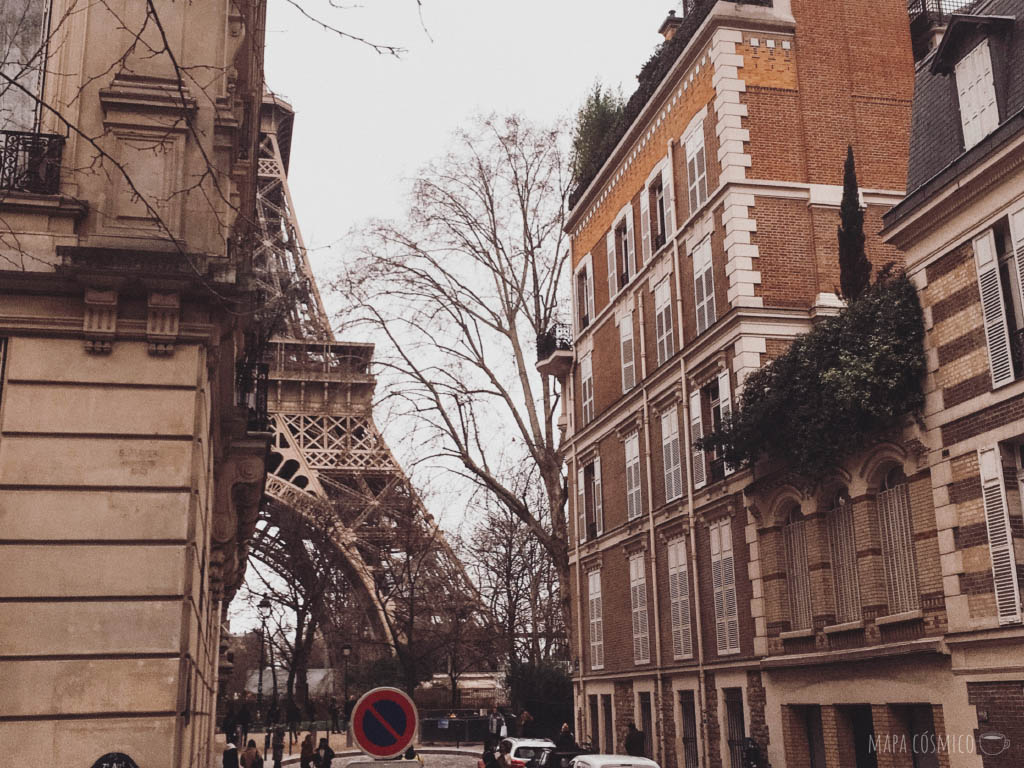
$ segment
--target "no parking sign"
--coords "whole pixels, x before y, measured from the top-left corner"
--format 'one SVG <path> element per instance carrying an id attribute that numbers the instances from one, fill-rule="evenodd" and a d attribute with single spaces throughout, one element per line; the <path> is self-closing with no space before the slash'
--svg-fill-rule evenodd
<path id="1" fill-rule="evenodd" d="M 371 690 L 361 697 L 353 710 L 351 720 L 352 734 L 356 744 L 365 754 L 376 759 L 389 759 L 402 755 L 413 742 L 418 727 L 418 714 L 414 703 L 407 694 L 397 688 L 384 687 Z"/>

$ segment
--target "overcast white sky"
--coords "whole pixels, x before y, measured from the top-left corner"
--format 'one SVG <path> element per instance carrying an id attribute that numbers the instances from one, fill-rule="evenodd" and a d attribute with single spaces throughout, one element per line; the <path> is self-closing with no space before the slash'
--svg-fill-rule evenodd
<path id="1" fill-rule="evenodd" d="M 269 0 L 266 71 L 268 85 L 291 103 L 297 113 L 290 170 L 290 186 L 305 239 L 318 276 L 330 274 L 332 261 L 344 258 L 343 236 L 365 218 L 401 216 L 408 183 L 402 182 L 446 148 L 450 132 L 475 113 L 517 111 L 539 122 L 571 117 L 594 80 L 621 86 L 627 98 L 636 86 L 635 76 L 661 38 L 656 31 L 670 9 L 682 6 L 677 0 L 422 0 L 421 15 L 414 0 L 353 0 L 301 0 L 303 6 L 353 34 L 408 49 L 401 59 L 378 55 L 366 47 L 318 29 L 285 0 Z M 343 11 L 330 6 L 329 1 L 347 6 Z"/>

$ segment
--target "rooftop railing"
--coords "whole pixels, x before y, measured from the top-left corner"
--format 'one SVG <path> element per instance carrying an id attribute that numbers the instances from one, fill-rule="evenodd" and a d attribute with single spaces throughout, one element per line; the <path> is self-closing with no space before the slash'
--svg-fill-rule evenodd
<path id="1" fill-rule="evenodd" d="M 0 131 L 0 191 L 19 191 L 40 194 L 55 194 L 59 193 L 60 172 L 63 148 L 65 140 L 64 136 L 18 131 Z"/>
<path id="2" fill-rule="evenodd" d="M 972 5 L 976 5 L 977 0 L 908 0 L 908 11 L 912 17 L 923 15 L 940 18 L 947 17 L 955 13 L 968 13 Z"/>

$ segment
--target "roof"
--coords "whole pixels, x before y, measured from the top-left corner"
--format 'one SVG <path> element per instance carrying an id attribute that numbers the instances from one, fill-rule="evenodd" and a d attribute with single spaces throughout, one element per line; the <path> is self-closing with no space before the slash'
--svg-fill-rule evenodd
<path id="1" fill-rule="evenodd" d="M 659 768 L 657 763 L 652 760 L 646 758 L 623 755 L 580 755 L 572 761 L 572 766 L 587 766 L 591 768 Z"/>
<path id="2" fill-rule="evenodd" d="M 999 85 L 1003 95 L 1000 106 L 1004 122 L 1024 107 L 1024 0 L 984 0 L 973 7 L 971 14 L 955 14 L 940 46 L 920 62 L 916 73 L 907 186 L 908 194 L 918 190 L 964 154 L 961 132 L 959 106 L 955 83 L 950 73 L 957 50 L 974 32 L 995 30 L 1005 32 L 1006 47 L 1004 52 L 992 55 L 1002 57 L 992 65 L 1003 72 L 1005 78 Z M 968 151 L 984 151 L 985 141 Z"/>

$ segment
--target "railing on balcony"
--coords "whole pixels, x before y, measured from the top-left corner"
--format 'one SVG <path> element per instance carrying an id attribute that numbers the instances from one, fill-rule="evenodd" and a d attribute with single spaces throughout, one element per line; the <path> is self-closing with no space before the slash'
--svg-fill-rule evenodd
<path id="1" fill-rule="evenodd" d="M 236 364 L 236 388 L 237 406 L 247 409 L 247 430 L 251 432 L 269 432 L 268 391 L 269 365 L 265 363 L 258 363 L 241 361 Z"/>
<path id="2" fill-rule="evenodd" d="M 955 13 L 966 13 L 970 11 L 971 6 L 975 5 L 978 0 L 908 0 L 908 11 L 913 19 L 922 14 L 938 19 L 945 18 Z"/>
<path id="3" fill-rule="evenodd" d="M 572 332 L 569 324 L 557 323 L 547 330 L 539 334 L 537 338 L 537 360 L 545 360 L 557 351 L 570 351 L 572 347 Z"/>
<path id="4" fill-rule="evenodd" d="M 56 194 L 59 190 L 61 159 L 65 140 L 64 136 L 15 131 L 0 131 L 0 191 L 20 191 L 41 194 Z"/>

